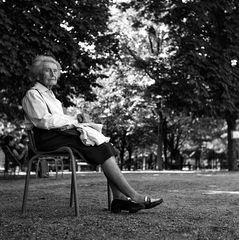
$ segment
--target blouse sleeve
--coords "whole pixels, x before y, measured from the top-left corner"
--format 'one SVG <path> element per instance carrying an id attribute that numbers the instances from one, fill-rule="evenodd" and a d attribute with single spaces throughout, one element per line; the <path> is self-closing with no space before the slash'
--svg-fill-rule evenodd
<path id="1" fill-rule="evenodd" d="M 46 129 L 59 128 L 69 125 L 77 125 L 78 121 L 76 117 L 67 115 L 63 113 L 63 109 L 55 109 L 57 110 L 53 112 L 55 113 L 50 113 L 46 104 L 46 103 L 42 97 L 37 91 L 33 90 L 29 90 L 24 97 L 22 102 L 22 106 L 27 117 L 32 123 L 35 127 Z"/>

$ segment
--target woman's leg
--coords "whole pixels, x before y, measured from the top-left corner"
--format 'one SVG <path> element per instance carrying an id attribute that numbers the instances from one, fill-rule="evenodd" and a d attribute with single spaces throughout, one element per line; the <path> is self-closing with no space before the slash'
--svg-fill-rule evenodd
<path id="1" fill-rule="evenodd" d="M 114 197 L 120 197 L 120 193 L 124 194 L 126 197 L 130 197 L 133 201 L 138 202 L 143 202 L 144 200 L 144 196 L 140 194 L 130 186 L 128 182 L 120 170 L 116 162 L 114 157 L 111 157 L 105 161 L 102 165 L 102 170 L 103 168 L 104 173 L 111 183 L 113 187 L 112 190 Z"/>
<path id="2" fill-rule="evenodd" d="M 120 192 L 116 185 L 108 178 L 107 178 L 109 182 L 110 187 L 112 191 L 113 197 L 113 199 L 118 199 L 127 200 L 127 197 L 123 194 L 121 193 L 123 192 Z"/>

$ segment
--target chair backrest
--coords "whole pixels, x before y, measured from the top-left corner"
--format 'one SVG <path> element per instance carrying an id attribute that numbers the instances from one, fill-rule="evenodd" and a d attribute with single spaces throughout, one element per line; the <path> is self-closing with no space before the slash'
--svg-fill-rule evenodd
<path id="1" fill-rule="evenodd" d="M 29 148 L 35 153 L 39 152 L 38 151 L 36 147 L 34 136 L 34 133 L 32 129 L 28 129 L 27 132 L 29 140 Z"/>

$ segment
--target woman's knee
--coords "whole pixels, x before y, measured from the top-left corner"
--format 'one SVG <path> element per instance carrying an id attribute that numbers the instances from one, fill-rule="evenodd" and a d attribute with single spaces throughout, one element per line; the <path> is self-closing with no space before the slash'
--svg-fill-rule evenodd
<path id="1" fill-rule="evenodd" d="M 111 158 L 106 159 L 102 165 L 103 168 L 105 166 L 118 167 L 116 160 L 117 159 L 113 156 L 109 157 Z"/>

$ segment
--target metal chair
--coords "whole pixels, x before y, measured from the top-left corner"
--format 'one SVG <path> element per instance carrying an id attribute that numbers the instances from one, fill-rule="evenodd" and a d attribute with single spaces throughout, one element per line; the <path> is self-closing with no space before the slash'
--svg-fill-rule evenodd
<path id="1" fill-rule="evenodd" d="M 29 184 L 30 178 L 30 174 L 33 161 L 41 157 L 65 156 L 68 155 L 70 159 L 72 172 L 71 183 L 70 205 L 71 208 L 73 205 L 73 197 L 74 199 L 75 211 L 75 215 L 79 217 L 79 202 L 77 186 L 76 175 L 76 160 L 74 154 L 76 152 L 78 156 L 85 161 L 85 159 L 83 155 L 78 151 L 67 146 L 61 147 L 57 149 L 54 151 L 38 151 L 36 147 L 35 142 L 33 130 L 28 130 L 27 133 L 28 133 L 29 141 L 29 149 L 35 154 L 29 160 L 28 164 L 26 177 L 25 181 L 25 185 L 23 198 L 22 207 L 22 214 L 26 214 L 26 205 L 27 201 Z M 107 179 L 107 183 L 108 205 L 108 210 L 110 210 L 111 194 L 108 180 Z"/>
<path id="2" fill-rule="evenodd" d="M 62 171 L 61 175 L 63 179 L 64 164 L 63 159 L 59 158 L 58 160 L 58 156 L 54 156 L 50 158 L 47 158 L 47 162 L 51 162 L 54 161 L 55 166 L 56 178 L 57 180 L 58 174 L 58 167 L 60 164 L 61 168 L 61 173 Z M 41 158 L 43 157 L 39 158 L 36 165 L 36 178 L 38 178 L 38 173 L 40 169 L 40 164 L 42 160 L 46 160 L 46 157 Z"/>
<path id="3" fill-rule="evenodd" d="M 11 174 L 13 170 L 14 175 L 15 177 L 16 173 L 16 168 L 19 167 L 18 170 L 18 175 L 22 167 L 22 164 L 20 162 L 13 153 L 8 146 L 3 146 L 2 149 L 5 155 L 5 162 L 4 177 L 7 173 L 8 175 L 9 170 L 11 170 Z"/>

